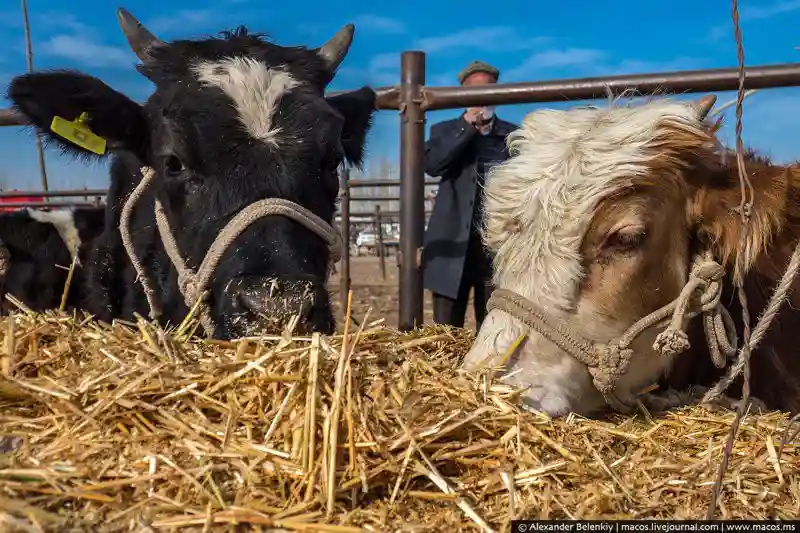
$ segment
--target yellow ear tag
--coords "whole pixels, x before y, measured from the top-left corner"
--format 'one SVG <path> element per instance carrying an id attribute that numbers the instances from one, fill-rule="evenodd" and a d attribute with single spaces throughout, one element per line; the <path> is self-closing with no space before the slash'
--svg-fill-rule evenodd
<path id="1" fill-rule="evenodd" d="M 57 116 L 54 117 L 51 124 L 51 130 L 60 136 L 85 149 L 100 155 L 104 154 L 106 150 L 106 140 L 93 133 L 85 122 L 88 117 L 87 113 L 83 112 L 75 121 L 69 121 Z"/>

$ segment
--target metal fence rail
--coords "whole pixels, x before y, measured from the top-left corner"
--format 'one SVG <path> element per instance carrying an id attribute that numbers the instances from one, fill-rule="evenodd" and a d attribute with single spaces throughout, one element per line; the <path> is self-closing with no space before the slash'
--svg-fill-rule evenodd
<path id="1" fill-rule="evenodd" d="M 47 198 L 50 197 L 65 197 L 98 196 L 105 197 L 107 193 L 107 189 L 68 189 L 70 190 L 28 191 L 16 191 L 0 192 L 0 198 L 14 198 L 38 196 Z M 400 180 L 365 180 L 350 180 L 348 184 L 349 188 L 380 187 L 396 187 L 400 186 Z M 425 179 L 425 185 L 439 185 L 439 179 Z"/>
<path id="2" fill-rule="evenodd" d="M 10 202 L 8 203 L 0 203 L 0 212 L 5 210 L 27 208 L 67 208 L 98 207 L 102 204 L 89 202 Z"/>
<path id="3" fill-rule="evenodd" d="M 28 191 L 14 191 L 0 192 L 0 198 L 13 198 L 36 197 L 50 198 L 53 197 L 105 197 L 108 191 L 104 189 L 74 189 L 70 190 Z"/>

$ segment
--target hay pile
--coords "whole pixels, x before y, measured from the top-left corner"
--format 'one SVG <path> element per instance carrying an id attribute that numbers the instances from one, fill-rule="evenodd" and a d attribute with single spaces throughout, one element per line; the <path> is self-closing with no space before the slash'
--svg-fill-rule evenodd
<path id="1" fill-rule="evenodd" d="M 2 531 L 180 531 L 236 530 L 393 531 L 479 530 L 481 522 L 501 532 L 512 518 L 703 518 L 733 415 L 690 408 L 651 420 L 641 416 L 604 422 L 574 418 L 555 420 L 518 409 L 514 390 L 497 383 L 487 389 L 455 369 L 472 341 L 469 333 L 430 328 L 408 335 L 376 327 L 351 332 L 343 351 L 345 337 L 279 338 L 233 343 L 186 340 L 181 332 L 166 334 L 144 322 L 106 326 L 61 314 L 21 314 L 0 320 L 5 378 L 0 378 L 0 454 L 0 522 Z M 718 518 L 794 518 L 800 511 L 800 460 L 795 445 L 787 445 L 778 457 L 786 416 L 778 414 L 744 420 L 725 479 Z"/>

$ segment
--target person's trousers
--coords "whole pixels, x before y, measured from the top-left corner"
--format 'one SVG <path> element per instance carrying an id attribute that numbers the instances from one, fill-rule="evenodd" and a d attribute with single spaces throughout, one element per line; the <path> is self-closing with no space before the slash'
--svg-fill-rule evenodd
<path id="1" fill-rule="evenodd" d="M 448 325 L 460 328 L 464 326 L 470 292 L 474 288 L 474 312 L 478 331 L 487 313 L 486 306 L 494 288 L 486 281 L 475 281 L 468 279 L 466 276 L 462 278 L 457 297 L 453 299 L 436 293 L 432 293 L 433 301 L 433 318 L 435 323 Z"/>

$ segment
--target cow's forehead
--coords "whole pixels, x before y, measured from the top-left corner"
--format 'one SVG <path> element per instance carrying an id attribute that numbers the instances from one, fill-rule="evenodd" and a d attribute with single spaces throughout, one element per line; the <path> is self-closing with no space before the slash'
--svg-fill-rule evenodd
<path id="1" fill-rule="evenodd" d="M 488 245 L 495 250 L 495 281 L 498 286 L 518 291 L 541 306 L 569 311 L 574 309 L 581 280 L 584 275 L 580 247 L 598 204 L 604 198 L 631 185 L 634 179 L 649 174 L 660 151 L 653 144 L 660 142 L 676 127 L 699 132 L 701 124 L 691 104 L 672 100 L 657 100 L 642 105 L 596 109 L 544 110 L 531 113 L 508 139 L 511 158 L 492 169 L 486 185 L 485 234 Z"/>
<path id="2" fill-rule="evenodd" d="M 273 122 L 281 97 L 302 83 L 285 68 L 271 66 L 255 58 L 246 56 L 236 56 L 213 60 L 198 60 L 191 65 L 191 70 L 202 84 L 221 89 L 232 101 L 239 120 L 247 132 L 254 138 L 271 145 L 276 145 L 279 129 Z"/>

